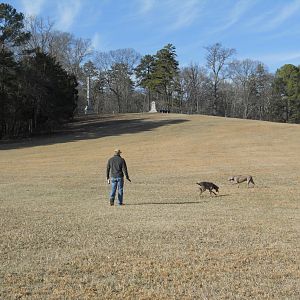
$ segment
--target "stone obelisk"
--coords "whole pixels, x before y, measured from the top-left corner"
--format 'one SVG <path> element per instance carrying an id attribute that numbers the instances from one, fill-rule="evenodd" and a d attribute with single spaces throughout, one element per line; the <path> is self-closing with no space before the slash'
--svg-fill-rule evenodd
<path id="1" fill-rule="evenodd" d="M 90 94 L 90 76 L 87 76 L 87 104 L 84 110 L 85 112 L 85 114 L 90 114 L 94 112 L 93 109 L 92 105 L 91 107 Z"/>

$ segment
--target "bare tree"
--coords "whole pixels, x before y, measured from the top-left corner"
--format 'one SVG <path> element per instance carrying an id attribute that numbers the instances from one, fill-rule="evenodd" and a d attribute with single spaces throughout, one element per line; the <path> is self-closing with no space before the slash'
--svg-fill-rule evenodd
<path id="1" fill-rule="evenodd" d="M 73 74 L 79 78 L 81 70 L 81 65 L 88 56 L 92 54 L 91 43 L 89 39 L 75 38 L 72 34 L 64 32 L 56 31 L 53 34 L 53 38 L 50 47 L 49 51 L 51 56 L 55 57 L 56 59 L 68 72 Z"/>
<path id="2" fill-rule="evenodd" d="M 269 109 L 271 99 L 270 98 L 272 94 L 272 79 L 261 62 L 248 59 L 240 61 L 236 60 L 229 64 L 230 74 L 236 93 L 235 101 L 236 106 L 240 108 L 240 113 L 238 116 L 245 118 L 258 119 L 264 119 L 266 113 Z"/>
<path id="3" fill-rule="evenodd" d="M 31 35 L 31 37 L 27 45 L 27 48 L 32 49 L 38 48 L 41 52 L 49 54 L 57 60 L 63 67 L 66 70 L 77 77 L 80 75 L 82 64 L 87 57 L 92 54 L 91 42 L 89 39 L 75 38 L 72 34 L 65 32 L 57 31 L 53 31 L 54 23 L 49 20 L 33 16 L 29 16 L 26 21 L 26 26 Z"/>
<path id="4" fill-rule="evenodd" d="M 221 43 L 217 43 L 212 45 L 204 48 L 207 50 L 206 61 L 206 65 L 210 72 L 210 76 L 212 91 L 213 104 L 212 106 L 213 112 L 212 110 L 213 115 L 223 114 L 219 111 L 222 106 L 220 103 L 222 99 L 220 93 L 220 86 L 222 82 L 227 76 L 226 68 L 228 63 L 229 58 L 233 56 L 236 52 L 236 50 L 231 48 L 224 48 Z"/>
<path id="5" fill-rule="evenodd" d="M 54 37 L 53 36 L 53 29 L 54 23 L 49 20 L 49 18 L 45 19 L 34 16 L 31 16 L 26 19 L 26 26 L 27 30 L 31 33 L 30 41 L 29 39 L 27 46 L 31 49 L 35 49 L 38 48 L 41 52 L 45 53 L 49 53 L 50 49 L 50 45 L 51 45 Z"/>
<path id="6" fill-rule="evenodd" d="M 141 58 L 141 55 L 133 49 L 131 48 L 126 48 L 124 49 L 119 49 L 112 51 L 109 52 L 112 60 L 113 64 L 117 63 L 121 63 L 122 64 L 127 65 L 128 70 L 132 73 L 133 69 Z"/>
<path id="7" fill-rule="evenodd" d="M 264 64 L 260 62 L 257 67 L 255 78 L 255 84 L 256 100 L 257 98 L 256 105 L 256 114 L 255 118 L 262 120 L 271 120 L 272 108 L 273 89 L 274 75 L 268 72 L 267 68 Z"/>
<path id="8" fill-rule="evenodd" d="M 112 50 L 108 52 L 96 52 L 94 62 L 98 69 L 103 71 L 107 71 L 112 68 L 113 65 L 117 63 L 127 65 L 128 69 L 132 72 L 134 67 L 139 61 L 141 57 L 140 54 L 133 49 L 129 48 L 124 48 L 126 49 L 122 49 Z"/>
<path id="9" fill-rule="evenodd" d="M 134 82 L 133 81 L 133 71 L 140 58 L 140 54 L 133 49 L 119 49 L 114 51 L 104 52 L 100 52 L 96 53 L 95 58 L 95 64 L 97 67 L 102 77 L 98 79 L 102 84 L 105 83 L 106 89 L 107 87 L 110 93 L 106 92 L 107 97 L 111 98 L 110 104 L 110 108 L 114 111 L 120 112 L 131 111 L 131 98 L 132 98 Z M 115 102 L 115 106 L 111 106 L 111 102 Z"/>
<path id="10" fill-rule="evenodd" d="M 237 60 L 230 63 L 230 72 L 231 78 L 236 87 L 238 94 L 239 101 L 241 105 L 242 109 L 242 118 L 248 118 L 254 105 L 253 104 L 253 97 L 255 85 L 255 76 L 257 68 L 259 62 L 250 60 L 251 59 L 246 59 L 241 61 Z"/>
<path id="11" fill-rule="evenodd" d="M 208 90 L 207 91 L 208 80 L 207 73 L 205 69 L 196 64 L 191 64 L 190 66 L 182 69 L 180 75 L 181 88 L 183 93 L 184 100 L 186 103 L 187 108 L 189 113 L 206 113 L 207 109 L 206 107 L 207 103 L 206 99 L 207 94 Z"/>

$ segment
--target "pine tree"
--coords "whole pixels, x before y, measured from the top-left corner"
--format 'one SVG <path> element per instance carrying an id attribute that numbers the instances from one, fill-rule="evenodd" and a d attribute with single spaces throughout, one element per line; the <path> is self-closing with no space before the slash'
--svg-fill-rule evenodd
<path id="1" fill-rule="evenodd" d="M 151 77 L 151 86 L 155 88 L 155 89 L 159 94 L 163 95 L 163 103 L 169 110 L 172 106 L 172 96 L 174 91 L 176 91 L 177 87 L 179 72 L 178 62 L 176 59 L 176 48 L 171 44 L 167 44 L 164 48 L 160 50 L 156 53 L 155 58 L 154 64 L 153 73 Z"/>
<path id="2" fill-rule="evenodd" d="M 3 49 L 4 47 L 9 48 L 20 45 L 26 42 L 30 37 L 30 33 L 24 31 L 24 15 L 21 13 L 17 13 L 16 9 L 14 9 L 10 4 L 0 3 L 0 49 Z"/>
<path id="3" fill-rule="evenodd" d="M 275 107 L 275 111 L 283 116 L 283 121 L 287 122 L 300 123 L 300 68 L 291 64 L 287 64 L 282 67 L 276 71 L 274 85 L 275 94 L 277 95 L 276 100 L 274 104 Z"/>
<path id="4" fill-rule="evenodd" d="M 146 111 L 150 109 L 151 96 L 151 92 L 155 89 L 152 83 L 152 79 L 153 75 L 155 58 L 151 55 L 145 55 L 141 60 L 140 64 L 135 68 L 135 74 L 138 81 L 138 83 L 137 84 L 147 90 L 147 98 L 148 98 Z"/>
<path id="5" fill-rule="evenodd" d="M 27 41 L 30 36 L 28 32 L 24 31 L 24 25 L 23 21 L 24 17 L 22 13 L 18 13 L 13 7 L 8 4 L 0 3 L 0 124 L 0 138 L 4 135 L 10 135 L 15 130 L 15 126 L 18 120 L 18 116 L 21 112 L 22 101 L 18 82 L 19 66 L 15 59 L 13 51 L 15 46 L 18 46 Z"/>
<path id="6" fill-rule="evenodd" d="M 72 118 L 77 104 L 77 82 L 74 76 L 67 73 L 52 57 L 47 54 L 36 51 L 32 57 L 26 59 L 22 62 L 24 90 L 28 99 L 30 100 L 27 105 L 32 113 L 30 117 L 33 121 L 33 129 L 38 130 L 43 129 L 48 131 L 53 129 L 61 122 Z"/>

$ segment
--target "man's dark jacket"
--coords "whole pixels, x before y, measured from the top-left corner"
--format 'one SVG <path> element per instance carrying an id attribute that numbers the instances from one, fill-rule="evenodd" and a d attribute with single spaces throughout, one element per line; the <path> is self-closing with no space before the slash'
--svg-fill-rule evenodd
<path id="1" fill-rule="evenodd" d="M 111 172 L 111 177 L 115 178 L 118 177 L 124 177 L 124 172 L 127 179 L 129 179 L 129 177 L 125 160 L 120 156 L 118 155 L 114 155 L 113 157 L 108 160 L 107 167 L 107 179 L 109 179 L 109 176 Z"/>

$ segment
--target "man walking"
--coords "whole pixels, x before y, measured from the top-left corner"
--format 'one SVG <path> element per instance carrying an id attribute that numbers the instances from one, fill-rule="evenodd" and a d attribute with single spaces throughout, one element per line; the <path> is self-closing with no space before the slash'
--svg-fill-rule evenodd
<path id="1" fill-rule="evenodd" d="M 118 203 L 119 205 L 123 205 L 123 196 L 124 176 L 125 173 L 126 178 L 130 183 L 131 181 L 129 177 L 125 160 L 120 155 L 122 152 L 118 149 L 117 148 L 114 152 L 114 156 L 109 159 L 107 165 L 107 181 L 109 185 L 111 182 L 110 204 L 112 207 L 114 204 L 115 195 L 118 188 Z"/>

